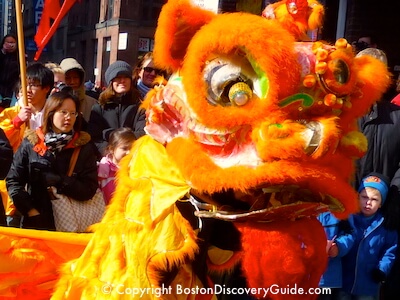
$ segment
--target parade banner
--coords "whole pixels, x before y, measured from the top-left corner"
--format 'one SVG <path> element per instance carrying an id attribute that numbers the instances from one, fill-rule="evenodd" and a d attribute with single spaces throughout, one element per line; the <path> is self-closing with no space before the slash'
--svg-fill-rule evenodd
<path id="1" fill-rule="evenodd" d="M 44 2 L 43 10 L 42 14 L 36 34 L 34 38 L 38 49 L 35 55 L 34 60 L 38 60 L 44 48 L 54 34 L 63 18 L 75 3 L 77 0 L 64 0 L 61 7 L 59 0 L 43 0 Z M 39 5 L 40 1 L 36 4 Z"/>

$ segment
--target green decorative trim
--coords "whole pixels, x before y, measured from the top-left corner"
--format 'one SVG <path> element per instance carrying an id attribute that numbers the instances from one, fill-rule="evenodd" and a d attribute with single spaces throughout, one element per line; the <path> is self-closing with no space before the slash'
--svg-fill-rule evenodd
<path id="1" fill-rule="evenodd" d="M 267 125 L 270 126 L 275 126 L 280 129 L 283 128 L 283 125 L 278 123 L 275 123 Z"/>
<path id="2" fill-rule="evenodd" d="M 260 67 L 259 67 L 257 62 L 248 54 L 247 53 L 247 57 L 257 76 L 260 89 L 261 93 L 260 98 L 265 98 L 269 90 L 269 80 L 265 72 L 264 73 Z"/>
<path id="3" fill-rule="evenodd" d="M 299 93 L 290 96 L 280 101 L 279 105 L 280 107 L 284 107 L 290 105 L 294 102 L 301 101 L 301 106 L 308 107 L 312 106 L 314 102 L 314 101 L 313 97 L 308 94 L 304 93 Z"/>

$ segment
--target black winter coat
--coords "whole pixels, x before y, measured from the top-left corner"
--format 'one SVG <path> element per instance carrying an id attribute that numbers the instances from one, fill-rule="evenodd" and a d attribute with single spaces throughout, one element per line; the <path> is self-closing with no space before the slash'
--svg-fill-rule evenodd
<path id="1" fill-rule="evenodd" d="M 108 143 L 108 139 L 111 132 L 116 129 L 123 127 L 131 128 L 134 132 L 137 139 L 145 134 L 144 128 L 145 126 L 145 110 L 139 108 L 140 104 L 139 98 L 135 103 L 132 99 L 131 95 L 128 94 L 120 98 L 114 97 L 103 102 L 100 96 L 99 104 L 95 104 L 92 108 L 92 110 L 88 126 L 88 131 L 96 145 L 101 157 L 104 155 L 104 151 Z"/>
<path id="2" fill-rule="evenodd" d="M 94 145 L 90 141 L 90 137 L 86 132 L 76 133 L 76 137 L 61 151 L 55 155 L 46 149 L 42 141 L 43 141 L 35 131 L 30 131 L 15 154 L 14 159 L 6 179 L 6 183 L 9 194 L 17 209 L 24 215 L 23 228 L 31 228 L 53 230 L 55 229 L 54 221 L 50 197 L 47 190 L 48 185 L 45 180 L 46 174 L 53 173 L 60 175 L 63 179 L 56 186 L 58 193 L 64 194 L 78 200 L 83 201 L 91 199 L 94 195 L 98 187 L 96 158 Z M 81 146 L 81 148 L 77 162 L 72 177 L 66 176 L 73 150 L 77 146 Z M 28 212 L 34 208 L 40 212 L 40 216 L 28 217 Z M 40 155 L 38 149 L 43 149 L 44 153 Z"/>
<path id="3" fill-rule="evenodd" d="M 0 50 L 0 95 L 4 98 L 11 98 L 13 94 L 14 89 L 19 79 L 20 70 L 19 69 L 18 52 L 3 54 Z M 8 102 L 8 106 L 4 106 L 6 107 L 10 106 Z"/>
<path id="4" fill-rule="evenodd" d="M 387 101 L 383 100 L 374 105 L 369 113 L 360 119 L 358 123 L 360 131 L 367 137 L 368 143 L 368 149 L 365 155 L 357 162 L 356 185 L 357 189 L 362 178 L 372 172 L 377 172 L 385 175 L 389 177 L 391 181 L 391 185 L 396 185 L 400 190 L 400 107 Z"/>
<path id="5" fill-rule="evenodd" d="M 8 172 L 12 162 L 13 158 L 13 151 L 11 146 L 3 130 L 0 127 L 0 180 L 3 180 L 6 176 Z M 5 211 L 1 196 L 0 194 L 0 225 L 6 226 Z"/>

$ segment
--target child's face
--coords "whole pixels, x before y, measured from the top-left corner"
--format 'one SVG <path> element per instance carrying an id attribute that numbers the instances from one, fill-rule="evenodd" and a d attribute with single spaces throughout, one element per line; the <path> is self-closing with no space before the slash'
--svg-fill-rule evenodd
<path id="1" fill-rule="evenodd" d="M 129 153 L 131 148 L 131 144 L 129 143 L 121 143 L 117 145 L 117 146 L 113 151 L 113 161 L 115 164 L 119 164 L 120 160 Z"/>
<path id="2" fill-rule="evenodd" d="M 376 189 L 368 187 L 364 188 L 359 194 L 359 204 L 361 211 L 366 217 L 374 215 L 381 206 L 382 202 L 382 200 L 380 192 Z"/>

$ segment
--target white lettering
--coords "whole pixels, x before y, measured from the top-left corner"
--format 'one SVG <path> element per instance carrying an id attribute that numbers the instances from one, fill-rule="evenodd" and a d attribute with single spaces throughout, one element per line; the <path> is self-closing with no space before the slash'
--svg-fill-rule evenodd
<path id="1" fill-rule="evenodd" d="M 36 25 L 39 24 L 40 21 L 42 16 L 42 12 L 40 11 L 35 11 L 35 14 L 34 21 Z"/>
<path id="2" fill-rule="evenodd" d="M 44 0 L 38 0 L 36 3 L 35 9 L 42 8 L 44 7 Z"/>
<path id="3" fill-rule="evenodd" d="M 182 286 L 178 284 L 176 287 L 176 293 L 179 295 L 181 295 L 183 291 L 182 290 Z"/>
<path id="4" fill-rule="evenodd" d="M 122 284 L 118 285 L 117 284 L 116 291 L 117 293 L 121 295 L 125 293 L 124 289 L 124 285 Z"/>

